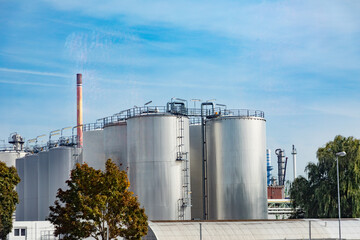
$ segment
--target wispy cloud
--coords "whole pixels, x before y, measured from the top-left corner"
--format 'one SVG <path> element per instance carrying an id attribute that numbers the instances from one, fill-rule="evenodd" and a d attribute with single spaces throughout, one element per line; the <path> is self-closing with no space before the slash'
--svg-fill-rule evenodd
<path id="1" fill-rule="evenodd" d="M 123 19 L 129 24 L 137 25 L 160 26 L 198 31 L 206 31 L 216 35 L 236 39 L 242 42 L 247 41 L 256 41 L 252 47 L 253 54 L 265 64 L 277 62 L 284 65 L 297 66 L 305 66 L 314 71 L 318 70 L 322 71 L 327 68 L 354 69 L 360 61 L 360 57 L 356 52 L 360 51 L 360 46 L 354 45 L 354 41 L 359 40 L 360 28 L 360 1 L 336 1 L 332 0 L 320 1 L 278 1 L 246 3 L 231 1 L 185 1 L 177 2 L 160 0 L 156 1 L 127 0 L 121 1 L 112 0 L 103 2 L 90 1 L 66 1 L 44 0 L 56 8 L 62 10 L 77 10 L 81 15 L 96 16 L 100 18 L 109 17 Z M 342 61 L 338 61 L 336 57 L 341 57 Z"/>
<path id="2" fill-rule="evenodd" d="M 4 80 L 0 80 L 0 83 L 3 84 L 21 85 L 29 85 L 34 86 L 51 87 L 63 87 L 63 85 L 47 83 L 43 83 L 37 82 L 32 81 L 32 80 L 27 82 L 25 81 L 16 81 Z"/>
<path id="3" fill-rule="evenodd" d="M 57 73 L 51 72 L 45 72 L 29 70 L 19 69 L 1 68 L 0 67 L 0 71 L 5 72 L 17 73 L 28 74 L 37 75 L 46 76 L 59 77 L 63 78 L 67 78 L 71 77 L 70 75 Z"/>

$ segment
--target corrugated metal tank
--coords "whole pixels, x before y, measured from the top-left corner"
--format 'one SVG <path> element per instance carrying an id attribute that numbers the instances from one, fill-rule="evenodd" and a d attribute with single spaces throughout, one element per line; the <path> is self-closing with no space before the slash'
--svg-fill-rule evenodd
<path id="1" fill-rule="evenodd" d="M 80 153 L 78 149 L 71 147 L 60 146 L 62 147 L 51 148 L 49 151 L 49 206 L 54 204 L 56 197 L 57 192 L 60 187 L 64 190 L 67 188 L 66 182 L 70 177 L 70 173 L 73 168 L 78 160 L 79 154 Z"/>
<path id="2" fill-rule="evenodd" d="M 25 178 L 24 165 L 25 157 L 20 158 L 16 159 L 16 168 L 19 176 L 21 180 L 17 186 L 16 185 L 16 190 L 18 194 L 19 202 L 16 207 L 16 221 L 24 221 L 24 182 Z"/>
<path id="3" fill-rule="evenodd" d="M 40 221 L 45 221 L 46 217 L 48 217 L 49 213 L 49 153 L 48 151 L 44 151 L 39 153 L 38 175 L 38 219 Z"/>
<path id="4" fill-rule="evenodd" d="M 246 219 L 267 219 L 267 213 L 266 174 L 266 122 L 264 118 L 256 117 L 221 117 L 207 120 L 206 125 L 207 154 L 208 162 L 208 184 L 209 206 L 209 220 L 215 220 Z"/>
<path id="5" fill-rule="evenodd" d="M 177 160 L 179 141 L 182 141 L 182 152 L 189 152 L 189 121 L 187 117 L 163 114 L 144 115 L 128 119 L 127 124 L 127 141 L 130 188 L 139 198 L 140 204 L 144 207 L 149 220 L 166 220 L 191 219 L 190 198 L 190 185 L 189 172 L 183 171 L 185 161 L 188 165 L 190 163 L 186 161 Z M 187 205 L 182 205 L 182 199 L 185 193 L 186 195 Z M 184 177 L 188 177 L 185 184 Z M 185 156 L 189 160 L 190 156 Z M 187 188 L 187 192 L 182 191 Z M 183 133 L 178 132 L 182 129 Z M 187 166 L 188 170 L 191 166 Z"/>
<path id="6" fill-rule="evenodd" d="M 16 167 L 16 159 L 19 158 L 26 156 L 24 155 L 26 154 L 22 151 L 19 152 L 15 151 L 2 151 L 4 152 L 0 152 L 0 161 L 5 162 L 5 164 L 9 167 L 13 166 Z"/>
<path id="7" fill-rule="evenodd" d="M 38 167 L 39 157 L 36 153 L 32 155 L 28 155 L 25 157 L 24 164 L 24 210 L 25 208 L 24 215 L 24 221 L 34 221 L 38 220 Z"/>
<path id="8" fill-rule="evenodd" d="M 128 165 L 127 162 L 127 127 L 126 122 L 120 122 L 113 125 L 106 126 L 103 131 L 104 131 L 104 148 L 105 156 L 104 160 L 111 159 L 119 166 L 121 170 L 127 170 Z"/>
<path id="9" fill-rule="evenodd" d="M 104 131 L 99 129 L 99 130 L 88 131 L 84 131 L 83 134 L 83 143 L 82 162 L 85 163 L 85 162 L 91 167 L 98 169 L 104 170 L 105 168 L 105 160 L 106 162 L 104 151 Z"/>
<path id="10" fill-rule="evenodd" d="M 202 188 L 202 138 L 201 125 L 190 125 L 190 156 L 191 162 L 190 166 L 191 172 L 191 178 L 192 202 L 191 215 L 193 219 L 203 219 L 203 197 L 202 193 L 203 189 Z"/>

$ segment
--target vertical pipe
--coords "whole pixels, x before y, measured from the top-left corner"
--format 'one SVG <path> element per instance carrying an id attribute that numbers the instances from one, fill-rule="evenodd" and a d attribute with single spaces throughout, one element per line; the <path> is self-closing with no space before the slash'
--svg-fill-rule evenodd
<path id="1" fill-rule="evenodd" d="M 271 184 L 271 172 L 273 168 L 271 165 L 271 150 L 269 149 L 266 150 L 267 158 L 267 185 L 270 186 Z"/>
<path id="2" fill-rule="evenodd" d="M 293 161 L 293 179 L 294 181 L 297 176 L 296 173 L 296 156 L 297 152 L 294 145 L 292 145 L 292 149 Z"/>
<path id="3" fill-rule="evenodd" d="M 278 158 L 278 183 L 280 186 L 284 185 L 284 181 L 285 181 L 284 177 L 285 171 L 285 160 L 284 162 L 285 155 L 284 150 L 280 149 L 276 149 L 275 152 Z"/>
<path id="4" fill-rule="evenodd" d="M 208 219 L 208 202 L 209 202 L 208 198 L 207 173 L 207 160 L 206 131 L 206 118 L 207 114 L 204 115 L 203 110 L 204 112 L 204 106 L 208 106 L 208 105 L 212 107 L 212 113 L 210 114 L 214 114 L 214 104 L 211 102 L 205 102 L 201 104 L 201 108 L 202 136 L 202 174 L 203 180 L 202 184 L 203 190 L 203 219 L 206 220 Z M 205 111 L 207 110 L 205 107 Z"/>
<path id="5" fill-rule="evenodd" d="M 78 72 L 77 77 L 77 126 L 82 126 L 83 122 L 82 97 L 82 74 L 79 74 Z M 83 131 L 82 127 L 78 127 L 77 129 L 78 145 L 80 147 L 84 146 L 83 145 Z"/>

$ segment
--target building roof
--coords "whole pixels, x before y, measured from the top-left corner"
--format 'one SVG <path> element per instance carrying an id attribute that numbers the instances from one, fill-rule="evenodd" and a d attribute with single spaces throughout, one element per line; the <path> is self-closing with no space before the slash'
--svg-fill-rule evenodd
<path id="1" fill-rule="evenodd" d="M 149 234 L 143 239 L 150 240 L 200 240 L 200 224 L 202 231 L 202 240 L 215 240 L 222 239 L 226 240 L 241 239 L 251 240 L 262 239 L 276 240 L 283 239 L 309 239 L 309 227 L 311 224 L 311 239 L 338 239 L 338 219 L 302 219 L 300 220 L 259 220 L 237 221 L 149 221 Z M 342 231 L 342 238 L 347 239 L 360 239 L 360 219 L 342 219 L 341 223 Z"/>

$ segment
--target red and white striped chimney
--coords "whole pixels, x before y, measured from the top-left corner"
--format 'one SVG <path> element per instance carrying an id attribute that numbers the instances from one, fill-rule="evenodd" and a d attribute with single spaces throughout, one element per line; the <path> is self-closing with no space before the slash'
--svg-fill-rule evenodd
<path id="1" fill-rule="evenodd" d="M 82 74 L 78 73 L 77 76 L 77 131 L 78 147 L 82 147 L 83 145 L 83 126 L 82 128 L 83 122 L 83 116 L 82 91 Z"/>

